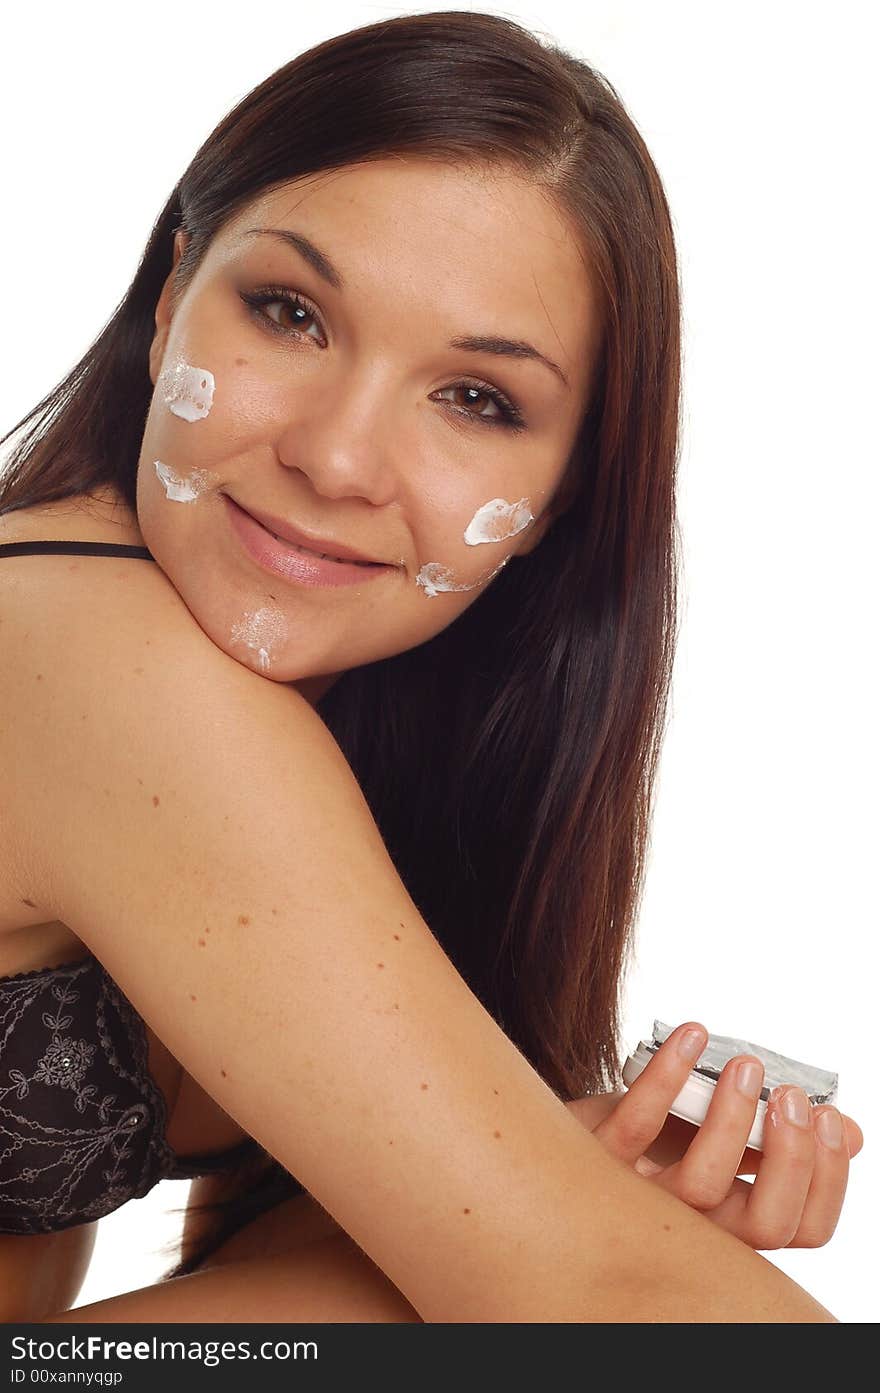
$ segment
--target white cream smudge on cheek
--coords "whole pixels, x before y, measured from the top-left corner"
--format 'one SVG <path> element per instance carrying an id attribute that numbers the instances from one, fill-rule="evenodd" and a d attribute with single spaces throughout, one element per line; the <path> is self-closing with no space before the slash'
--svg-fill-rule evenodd
<path id="1" fill-rule="evenodd" d="M 442 592 L 462 592 L 475 589 L 491 580 L 507 563 L 511 558 L 509 556 L 504 558 L 494 570 L 471 584 L 461 584 L 455 583 L 452 569 L 436 562 L 428 563 L 421 568 L 416 578 L 416 584 L 425 591 L 426 597 L 431 598 Z"/>
<path id="2" fill-rule="evenodd" d="M 512 504 L 501 498 L 496 498 L 481 506 L 474 515 L 464 532 L 463 539 L 468 545 L 502 541 L 516 535 L 534 520 L 528 498 L 524 497 Z M 429 599 L 442 592 L 459 592 L 472 590 L 490 581 L 510 559 L 509 555 L 493 571 L 470 584 L 455 582 L 453 569 L 438 562 L 425 563 L 416 578 L 416 584 L 422 588 Z"/>
<path id="3" fill-rule="evenodd" d="M 504 498 L 496 498 L 481 506 L 474 515 L 464 533 L 464 541 L 469 545 L 477 545 L 482 543 L 502 541 L 519 533 L 534 520 L 527 498 L 523 497 L 515 503 L 508 503 Z"/>
<path id="4" fill-rule="evenodd" d="M 273 654 L 273 649 L 286 640 L 288 633 L 288 625 L 282 611 L 276 607 L 265 606 L 257 610 L 246 612 L 242 620 L 233 626 L 229 640 L 234 644 L 241 643 L 257 654 L 258 665 L 262 671 L 268 671 Z"/>
<path id="5" fill-rule="evenodd" d="M 167 498 L 172 501 L 185 502 L 193 502 L 207 486 L 213 476 L 207 470 L 195 469 L 186 477 L 179 476 L 167 465 L 158 459 L 153 462 L 156 474 L 165 487 Z"/>
<path id="6" fill-rule="evenodd" d="M 189 365 L 181 358 L 177 358 L 159 374 L 157 385 L 170 411 L 177 416 L 190 422 L 195 422 L 207 416 L 213 403 L 215 380 L 210 370 Z"/>

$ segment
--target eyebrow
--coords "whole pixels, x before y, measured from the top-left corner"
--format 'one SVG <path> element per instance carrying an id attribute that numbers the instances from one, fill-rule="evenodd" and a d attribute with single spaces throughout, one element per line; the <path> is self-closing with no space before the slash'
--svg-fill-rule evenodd
<path id="1" fill-rule="evenodd" d="M 535 361 L 543 364 L 556 374 L 568 389 L 569 382 L 561 367 L 527 341 L 493 336 L 468 335 L 456 337 L 449 341 L 448 347 L 466 352 L 491 354 Z M 249 228 L 242 235 L 246 237 L 269 236 L 296 250 L 312 267 L 319 276 L 335 290 L 342 291 L 346 282 L 330 258 L 302 233 L 290 229 L 274 228 Z"/>

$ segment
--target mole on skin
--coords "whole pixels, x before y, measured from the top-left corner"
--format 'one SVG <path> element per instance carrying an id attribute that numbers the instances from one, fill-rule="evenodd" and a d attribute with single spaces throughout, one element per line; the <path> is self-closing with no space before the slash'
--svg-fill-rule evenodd
<path id="1" fill-rule="evenodd" d="M 152 795 L 152 802 L 154 807 L 158 807 L 160 801 L 158 795 Z"/>
<path id="2" fill-rule="evenodd" d="M 240 925 L 247 926 L 250 921 L 248 916 L 244 915 L 240 915 L 238 918 L 238 922 Z"/>

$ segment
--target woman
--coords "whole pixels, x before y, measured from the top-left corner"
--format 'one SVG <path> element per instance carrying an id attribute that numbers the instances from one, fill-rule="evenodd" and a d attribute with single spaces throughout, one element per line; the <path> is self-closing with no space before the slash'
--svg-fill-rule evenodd
<path id="1" fill-rule="evenodd" d="M 168 1174 L 206 1174 L 193 1199 L 218 1198 L 219 1215 L 194 1207 L 176 1280 L 69 1313 L 69 1319 L 174 1320 L 829 1320 L 826 1312 L 749 1248 L 826 1241 L 838 1214 L 859 1129 L 828 1108 L 829 1142 L 795 1089 L 781 1093 L 754 1189 L 736 1179 L 761 1080 L 741 1059 L 726 1071 L 709 1122 L 693 1140 L 662 1124 L 706 1033 L 692 1022 L 680 1028 L 625 1100 L 599 1093 L 617 1081 L 617 990 L 642 876 L 650 799 L 673 651 L 675 599 L 674 495 L 679 379 L 679 306 L 674 245 L 662 186 L 640 137 L 605 79 L 504 19 L 451 12 L 385 21 L 322 44 L 265 80 L 207 138 L 161 214 L 131 288 L 101 338 L 35 417 L 2 485 L 4 671 L 0 691 L 5 787 L 3 987 L 21 1057 L 4 1059 L 18 1151 L 3 1179 L 5 1259 L 19 1275 L 5 1318 L 62 1320 L 78 1289 L 95 1219 Z M 633 1168 L 647 1148 L 671 1164 L 648 1183 Z M 51 1166 L 22 1163 L 27 1146 L 51 1155 Z"/>

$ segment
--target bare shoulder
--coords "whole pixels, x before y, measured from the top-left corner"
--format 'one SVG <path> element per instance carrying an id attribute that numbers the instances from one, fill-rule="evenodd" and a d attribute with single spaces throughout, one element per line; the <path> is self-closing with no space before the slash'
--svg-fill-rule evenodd
<path id="1" fill-rule="evenodd" d="M 155 809 L 186 779 L 193 790 L 199 787 L 198 746 L 204 751 L 201 772 L 209 778 L 201 797 L 226 776 L 236 748 L 242 753 L 259 729 L 270 748 L 276 741 L 295 740 L 300 758 L 315 741 L 340 771 L 348 768 L 324 724 L 294 688 L 260 677 L 226 654 L 204 633 L 159 565 L 138 558 L 41 554 L 6 560 L 0 588 L 0 631 L 7 656 L 0 679 L 0 757 L 9 776 L 4 789 L 4 814 L 21 864 L 30 868 L 32 886 L 47 894 L 55 865 L 73 852 L 65 833 L 76 816 L 93 816 L 99 799 L 129 821 L 139 798 Z M 107 875 L 122 871 L 107 860 Z"/>
<path id="2" fill-rule="evenodd" d="M 27 864 L 56 916 L 95 954 L 164 1045 L 207 1093 L 292 1174 L 421 1311 L 464 1311 L 499 1267 L 518 1272 L 520 1235 L 510 1230 L 509 1206 L 524 1214 L 552 1209 L 554 1139 L 568 1155 L 590 1149 L 579 1128 L 478 1000 L 438 944 L 396 872 L 356 779 L 325 725 L 296 689 L 269 680 L 231 659 L 204 634 L 157 566 L 83 558 L 75 574 L 44 559 L 26 583 L 19 564 L 2 614 L 20 654 L 3 689 L 0 762 L 13 770 L 6 791 L 20 810 Z M 467 1222 L 476 1203 L 481 1224 Z"/>

